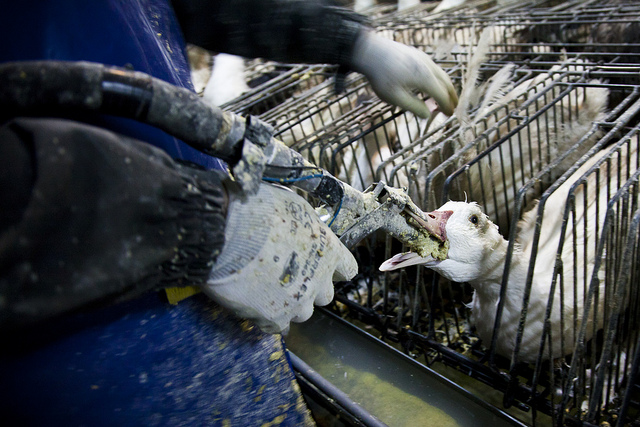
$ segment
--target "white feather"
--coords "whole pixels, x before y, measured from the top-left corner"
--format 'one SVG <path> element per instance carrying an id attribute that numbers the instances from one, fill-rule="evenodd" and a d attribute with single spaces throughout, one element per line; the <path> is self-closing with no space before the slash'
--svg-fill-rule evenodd
<path id="1" fill-rule="evenodd" d="M 192 83 L 196 93 L 201 94 L 210 78 L 211 72 L 212 56 L 210 52 L 194 45 L 187 45 L 187 50 Z"/>
<path id="2" fill-rule="evenodd" d="M 399 11 L 403 11 L 411 8 L 416 6 L 420 4 L 420 0 L 398 0 L 397 6 L 397 10 Z"/>
<path id="3" fill-rule="evenodd" d="M 495 81 L 489 83 L 488 87 L 495 85 L 482 103 L 482 107 L 475 110 L 469 125 L 460 127 L 458 138 L 458 147 L 465 147 L 475 140 L 475 144 L 464 151 L 458 162 L 458 168 L 471 161 L 483 151 L 522 124 L 527 124 L 508 139 L 502 141 L 499 149 L 495 149 L 482 157 L 468 171 L 468 178 L 460 179 L 460 190 L 468 193 L 473 201 L 484 202 L 484 209 L 503 230 L 507 230 L 510 223 L 509 215 L 513 210 L 517 190 L 545 166 L 575 145 L 591 128 L 594 123 L 605 118 L 609 92 L 607 88 L 598 86 L 599 81 L 591 80 L 585 88 L 573 88 L 557 102 L 553 103 L 547 111 L 536 117 L 538 110 L 566 88 L 557 84 L 566 68 L 585 68 L 581 63 L 568 63 L 554 66 L 549 72 L 523 82 L 511 90 L 507 90 L 510 86 L 506 79 L 512 71 L 510 66 L 503 67 L 495 76 Z M 599 134 L 595 132 L 590 138 L 582 143 L 582 148 L 556 169 L 559 173 L 549 179 L 555 179 L 580 157 L 596 141 Z M 539 197 L 543 188 L 539 185 L 527 192 L 528 200 Z M 518 117 L 505 119 L 506 113 L 516 111 Z"/>
<path id="4" fill-rule="evenodd" d="M 486 88 L 482 90 L 483 94 L 483 100 L 479 107 L 479 115 L 484 116 L 492 109 L 494 109 L 500 102 L 504 102 L 505 98 L 513 87 L 513 74 L 516 67 L 515 64 L 508 64 L 503 67 L 485 84 Z"/>
<path id="5" fill-rule="evenodd" d="M 480 73 L 480 67 L 486 60 L 490 49 L 491 43 L 492 27 L 486 27 L 482 32 L 476 46 L 469 44 L 469 59 L 464 78 L 464 84 L 459 97 L 459 102 L 454 113 L 463 127 L 469 126 L 469 114 L 470 106 L 474 104 L 474 97 L 477 93 L 476 87 Z"/>
<path id="6" fill-rule="evenodd" d="M 250 89 L 245 80 L 244 74 L 245 68 L 244 59 L 238 56 L 225 54 L 219 54 L 215 56 L 211 76 L 204 90 L 203 98 L 212 104 L 219 107 L 235 99 Z"/>
<path id="7" fill-rule="evenodd" d="M 468 1 L 466 0 L 442 0 L 436 7 L 435 9 L 431 12 L 436 13 L 452 9 L 457 8 L 463 5 Z"/>

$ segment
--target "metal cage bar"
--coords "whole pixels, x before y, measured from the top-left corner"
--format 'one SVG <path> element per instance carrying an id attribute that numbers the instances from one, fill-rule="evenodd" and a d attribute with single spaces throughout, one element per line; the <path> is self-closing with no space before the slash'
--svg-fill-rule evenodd
<path id="1" fill-rule="evenodd" d="M 471 167 L 502 165 L 516 157 L 527 159 L 520 162 L 520 168 L 531 170 L 511 182 L 509 190 L 495 206 L 503 206 L 505 201 L 521 205 L 505 216 L 506 231 L 513 227 L 530 202 L 537 198 L 598 141 L 597 149 L 612 141 L 624 128 L 634 125 L 640 107 L 637 86 L 594 81 L 593 76 L 603 77 L 612 70 L 578 62 L 565 64 L 566 69 L 525 74 L 524 68 L 519 71 L 525 79 L 539 77 L 542 82 L 509 108 L 504 108 L 491 119 L 483 118 L 470 133 L 471 144 L 453 144 L 451 140 L 461 133 L 459 124 L 453 119 L 420 135 L 381 164 L 376 175 L 390 177 L 393 185 L 400 184 L 401 169 L 405 166 L 406 182 L 414 195 L 419 182 L 420 160 L 424 166 L 429 158 L 436 166 L 424 181 L 432 185 L 422 196 L 414 197 L 426 208 L 438 207 L 435 202 L 467 190 L 470 182 L 480 182 L 480 198 L 485 202 L 503 191 L 494 191 L 498 184 L 508 181 L 503 172 L 473 180 Z M 547 333 L 541 340 L 538 362 L 524 369 L 515 357 L 513 365 L 500 357 L 490 363 L 489 369 L 483 368 L 487 355 L 494 355 L 494 351 L 485 352 L 471 330 L 463 302 L 469 300 L 470 290 L 467 285 L 449 283 L 429 273 L 417 270 L 389 273 L 369 280 L 383 297 L 380 301 L 360 287 L 368 303 L 359 307 L 359 316 L 380 332 L 383 338 L 402 347 L 405 351 L 428 365 L 439 361 L 469 370 L 469 375 L 505 392 L 505 406 L 514 405 L 562 418 L 562 422 L 583 422 L 590 407 L 583 411 L 583 402 L 595 399 L 592 389 L 610 397 L 613 391 L 602 389 L 601 384 L 622 383 L 630 376 L 628 368 L 616 368 L 621 380 L 614 380 L 612 374 L 608 374 L 609 382 L 591 380 L 588 373 L 597 371 L 594 357 L 572 378 L 579 384 L 590 384 L 582 389 L 580 397 L 572 390 L 572 403 L 563 405 L 560 399 L 553 391 L 554 384 L 569 384 L 569 370 L 557 371 L 545 360 L 555 337 Z M 607 114 L 588 118 L 581 129 L 562 150 L 552 151 L 548 147 L 531 147 L 532 134 L 552 140 L 551 135 L 564 130 L 561 124 L 584 115 L 577 106 L 586 98 L 592 97 L 591 89 L 604 89 L 621 94 L 622 101 Z M 358 302 L 347 292 L 338 292 L 338 300 L 348 308 L 342 307 L 342 312 L 354 309 Z M 559 288 L 576 285 L 563 278 L 561 268 L 556 274 Z M 610 282 L 615 282 L 615 265 L 607 266 L 605 261 L 605 275 L 611 275 Z M 576 242 L 569 245 L 574 251 L 573 260 L 582 256 Z M 579 228 L 574 206 L 569 223 Z M 565 337 L 563 345 L 567 349 L 573 345 L 574 337 Z M 385 251 L 390 255 L 394 242 L 387 240 Z M 633 74 L 633 69 L 622 68 L 615 72 Z M 496 372 L 508 372 L 506 383 Z M 598 197 L 609 200 L 611 193 L 605 193 Z M 606 413 L 593 409 L 599 418 Z M 594 248 L 594 240 L 587 240 L 587 245 Z M 441 197 L 428 196 L 440 190 Z M 606 305 L 602 299 L 596 298 L 595 302 Z M 611 319 L 612 311 L 602 315 Z M 460 145 L 467 156 L 459 154 Z M 495 212 L 492 217 L 499 221 L 499 215 Z M 578 328 L 578 321 L 568 318 Z M 526 323 L 525 317 L 521 322 L 521 330 Z M 439 182 L 435 177 L 439 173 L 442 177 Z M 608 409 L 607 416 L 614 412 Z"/>

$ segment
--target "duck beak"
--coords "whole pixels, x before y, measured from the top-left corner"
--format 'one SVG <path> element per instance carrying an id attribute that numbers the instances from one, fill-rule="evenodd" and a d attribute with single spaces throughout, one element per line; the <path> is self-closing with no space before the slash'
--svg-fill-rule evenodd
<path id="1" fill-rule="evenodd" d="M 380 271 L 390 271 L 410 266 L 412 265 L 423 264 L 433 259 L 432 257 L 424 258 L 417 254 L 413 252 L 404 252 L 396 255 L 382 263 L 379 268 Z"/>
<path id="2" fill-rule="evenodd" d="M 435 237 L 442 242 L 445 242 L 447 238 L 446 233 L 446 222 L 453 213 L 453 211 L 435 211 L 424 213 L 424 217 L 420 217 L 407 209 L 408 214 L 416 220 L 427 232 Z"/>
<path id="3" fill-rule="evenodd" d="M 407 209 L 406 212 L 421 226 L 431 235 L 443 242 L 447 240 L 446 231 L 447 220 L 453 215 L 453 211 L 434 211 L 425 213 L 419 212 L 413 212 Z M 414 265 L 421 264 L 431 268 L 441 262 L 431 256 L 423 257 L 414 252 L 404 252 L 396 255 L 382 263 L 378 270 L 383 271 L 390 271 Z"/>

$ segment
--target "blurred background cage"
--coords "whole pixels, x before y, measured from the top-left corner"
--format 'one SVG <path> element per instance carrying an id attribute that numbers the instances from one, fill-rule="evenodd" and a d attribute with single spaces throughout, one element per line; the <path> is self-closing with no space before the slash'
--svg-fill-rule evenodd
<path id="1" fill-rule="evenodd" d="M 379 101 L 362 75 L 352 73 L 336 78 L 336 68 L 320 65 L 284 65 L 258 61 L 248 65 L 247 74 L 263 82 L 223 108 L 243 114 L 255 114 L 275 127 L 277 137 L 315 163 L 361 191 L 378 181 L 405 188 L 415 203 L 425 211 L 434 210 L 448 200 L 476 200 L 510 243 L 501 290 L 505 296 L 519 220 L 529 209 L 537 209 L 534 246 L 527 261 L 532 267 L 541 251 L 557 251 L 550 287 L 559 287 L 561 299 L 566 285 L 585 289 L 584 310 L 597 319 L 589 325 L 570 317 L 563 321 L 574 322 L 576 336 L 573 355 L 548 360 L 553 340 L 565 340 L 546 329 L 534 362 L 522 363 L 518 345 L 509 358 L 496 353 L 496 342 L 481 342 L 470 321 L 468 307 L 473 289 L 467 284 L 450 282 L 419 266 L 382 274 L 377 267 L 386 259 L 403 249 L 400 243 L 385 235 L 373 234 L 354 249 L 361 268 L 354 281 L 336 284 L 336 298 L 328 309 L 420 362 L 467 386 L 476 381 L 499 393 L 501 398 L 490 401 L 533 425 L 640 425 L 640 388 L 638 384 L 640 359 L 640 203 L 638 146 L 640 141 L 640 4 L 617 0 L 502 2 L 478 0 L 445 12 L 433 13 L 434 1 L 397 13 L 387 5 L 376 10 L 371 20 L 379 33 L 427 52 L 448 72 L 460 94 L 467 89 L 467 99 L 451 118 L 438 113 L 431 122 Z M 562 220 L 557 232 L 561 236 L 558 248 L 540 245 L 544 209 L 552 209 Z M 593 268 L 571 274 L 563 270 L 562 253 L 573 254 L 575 270 L 583 259 L 593 259 Z M 470 66 L 483 36 L 490 47 L 475 70 Z M 521 343 L 528 301 L 523 301 L 517 343 Z M 587 200 L 597 205 L 595 217 L 585 216 Z M 553 194 L 567 191 L 560 205 Z M 488 97 L 492 86 L 500 86 L 496 96 Z M 524 285 L 529 292 L 534 267 Z M 496 308 L 500 320 L 504 297 Z M 494 338 L 503 327 L 497 320 Z"/>

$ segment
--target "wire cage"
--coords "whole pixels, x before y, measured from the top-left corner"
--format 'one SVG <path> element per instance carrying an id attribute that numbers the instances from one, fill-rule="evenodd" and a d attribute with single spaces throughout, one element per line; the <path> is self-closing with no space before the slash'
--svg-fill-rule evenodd
<path id="1" fill-rule="evenodd" d="M 561 50 L 572 52 L 580 52 L 587 56 L 606 62 L 621 63 L 637 63 L 640 50 L 640 6 L 636 1 L 622 0 L 604 0 L 583 2 L 574 0 L 567 2 L 563 2 L 552 8 L 546 7 L 550 2 L 544 2 L 534 7 L 522 9 L 506 14 L 500 11 L 494 15 L 494 19 L 502 19 L 506 17 L 513 19 L 517 15 L 526 27 L 518 32 L 518 41 L 529 48 L 543 46 L 556 51 Z"/>
<path id="2" fill-rule="evenodd" d="M 620 283 L 628 289 L 638 282 L 638 278 L 637 268 L 634 268 L 640 255 L 640 210 L 636 210 L 629 224 L 629 231 L 627 235 L 626 244 L 623 253 L 623 261 L 621 265 L 621 274 L 619 277 Z M 618 416 L 620 420 L 635 419 L 639 418 L 637 406 L 638 396 L 640 393 L 640 350 L 640 337 L 636 340 L 634 353 L 630 352 L 626 354 L 635 354 L 633 360 L 630 359 L 631 367 L 629 371 L 628 384 L 627 388 L 622 398 Z M 624 325 L 620 328 L 628 328 L 628 325 Z M 631 339 L 627 339 L 627 343 L 632 343 Z M 615 328 L 615 323 L 611 324 Z"/>
<path id="3" fill-rule="evenodd" d="M 640 142 L 640 45 L 635 38 L 640 5 L 613 0 L 559 2 L 542 0 L 503 7 L 491 1 L 477 1 L 452 13 L 430 14 L 433 4 L 378 17 L 375 23 L 378 33 L 428 52 L 448 72 L 459 92 L 472 85 L 477 98 L 449 118 L 437 114 L 430 122 L 381 102 L 361 75 L 347 74 L 342 92 L 335 91 L 334 68 L 315 65 L 289 69 L 226 107 L 242 114 L 256 114 L 276 128 L 276 136 L 314 163 L 361 191 L 379 180 L 406 189 L 414 202 L 425 211 L 434 210 L 448 200 L 477 201 L 508 242 L 496 310 L 489 339 L 482 340 L 468 306 L 475 290 L 468 284 L 451 282 L 420 266 L 384 273 L 377 270 L 381 262 L 404 248 L 389 236 L 374 234 L 354 248 L 361 270 L 354 280 L 336 285 L 336 297 L 329 309 L 432 368 L 449 367 L 502 393 L 502 407 L 512 408 L 531 424 L 576 425 L 639 425 L 640 411 L 640 293 L 636 286 L 640 277 L 640 203 L 638 146 Z M 468 81 L 469 63 L 484 32 L 491 45 L 474 81 Z M 509 325 L 516 325 L 511 346 L 505 349 L 499 339 Z M 506 309 L 508 291 L 517 285 L 523 293 Z M 624 40 L 601 44 L 600 35 L 606 30 Z M 522 281 L 514 285 L 516 259 L 525 266 Z M 494 81 L 505 80 L 496 97 L 486 95 Z M 531 336 L 532 321 L 540 321 L 541 330 Z M 548 289 L 541 299 L 535 292 L 540 287 Z M 557 321 L 570 327 L 555 328 Z"/>
<path id="4" fill-rule="evenodd" d="M 515 249 L 517 222 L 535 199 L 548 196 L 549 188 L 556 189 L 567 179 L 565 171 L 578 168 L 576 161 L 593 158 L 594 151 L 612 143 L 624 129 L 631 127 L 640 107 L 637 88 L 629 86 L 625 91 L 596 81 L 589 83 L 583 64 L 566 63 L 549 72 L 532 77 L 523 67 L 518 82 L 535 81 L 522 95 L 484 116 L 465 132 L 454 118 L 418 137 L 383 161 L 368 179 L 386 178 L 395 187 L 407 182 L 412 199 L 425 209 L 434 209 L 447 199 L 479 201 L 493 221 L 504 226 L 503 233 L 510 238 L 510 255 Z M 548 414 L 560 423 L 570 416 L 573 421 L 582 419 L 584 406 L 592 390 L 603 387 L 601 382 L 582 389 L 581 394 L 569 389 L 563 396 L 573 395 L 573 401 L 559 401 L 554 389 L 576 383 L 587 384 L 597 363 L 594 357 L 591 367 L 572 372 L 556 370 L 545 353 L 556 339 L 567 340 L 562 346 L 571 347 L 577 336 L 545 336 L 546 349 L 541 344 L 535 362 L 525 365 L 518 363 L 519 353 L 498 355 L 492 342 L 481 343 L 475 333 L 465 304 L 471 300 L 472 290 L 468 285 L 448 282 L 418 267 L 395 273 L 376 273 L 377 265 L 391 254 L 396 243 L 387 238 L 383 248 L 380 236 L 373 236 L 359 252 L 364 269 L 358 279 L 338 289 L 334 310 L 352 321 L 365 324 L 386 341 L 397 346 L 427 365 L 441 362 L 458 368 L 504 392 L 506 406 L 514 405 Z M 590 90 L 619 90 L 626 93 L 625 101 L 608 113 L 590 116 L 583 111 L 581 100 L 594 95 Z M 605 203 L 626 182 L 637 167 L 637 158 L 626 161 L 626 176 L 618 176 L 612 187 L 601 193 L 591 187 L 581 192 Z M 344 142 L 336 144 L 337 148 L 351 150 L 369 136 L 391 135 L 376 129 L 354 131 L 354 122 L 350 122 L 350 130 L 343 133 Z M 574 241 L 565 252 L 573 250 L 573 258 L 594 257 L 597 239 Z M 405 126 L 406 113 L 384 116 L 377 116 L 384 129 Z M 619 386 L 630 381 L 630 365 L 619 367 L 617 380 L 607 380 Z M 637 127 L 623 140 L 634 153 L 638 144 Z M 517 160 L 520 170 L 518 175 L 508 176 L 503 166 Z M 578 221 L 574 206 L 571 216 L 572 230 L 587 229 Z M 608 290 L 614 289 L 615 274 L 606 269 Z M 506 289 L 510 264 L 506 261 L 502 289 Z M 637 297 L 629 299 L 629 307 L 637 311 L 640 307 Z M 608 233 L 621 239 L 625 232 L 614 227 Z M 526 304 L 516 312 L 530 315 L 534 310 Z M 579 282 L 572 285 L 588 287 L 586 272 Z M 502 321 L 525 324 L 525 316 Z M 596 302 L 602 307 L 611 304 L 598 295 Z M 553 276 L 564 284 L 571 280 L 557 273 Z M 561 250 L 551 253 L 552 262 L 557 255 L 569 256 Z M 625 268 L 633 271 L 638 269 L 636 260 Z M 637 196 L 637 188 L 632 186 L 624 190 Z M 567 125 L 582 116 L 584 124 Z M 532 143 L 532 139 L 547 141 L 547 146 Z M 530 263 L 535 266 L 536 251 L 532 251 Z M 637 349 L 630 347 L 627 354 L 634 354 Z M 588 353 L 596 352 L 595 347 L 587 347 Z M 372 116 L 362 115 L 372 124 Z M 599 324 L 612 313 L 605 313 Z M 532 278 L 528 276 L 526 286 L 530 286 Z M 638 323 L 628 326 L 638 330 Z M 356 179 L 365 180 L 359 173 Z"/>
<path id="5" fill-rule="evenodd" d="M 432 14 L 428 8 L 408 14 L 390 16 L 376 21 L 377 31 L 397 41 L 416 46 L 436 55 L 446 52 L 449 56 L 468 47 L 484 28 L 493 27 L 493 53 L 519 53 L 521 61 L 540 55 L 549 55 L 553 58 L 559 53 L 566 53 L 593 62 L 617 64 L 637 64 L 640 59 L 640 4 L 630 0 L 595 0 L 591 1 L 573 0 L 569 1 L 539 0 L 502 6 L 493 2 L 472 2 L 464 8 L 455 9 L 451 12 Z"/>
<path id="6" fill-rule="evenodd" d="M 325 81 L 334 75 L 337 67 L 319 64 L 310 65 L 283 64 L 270 61 L 254 60 L 245 65 L 245 79 L 253 85 L 252 89 L 233 100 L 221 106 L 222 109 L 242 115 L 253 115 L 258 116 L 272 110 L 288 100 L 294 98 Z"/>
<path id="7" fill-rule="evenodd" d="M 585 165 L 590 167 L 572 186 L 569 192 L 563 218 L 564 248 L 557 251 L 571 251 L 576 259 L 584 258 L 594 260 L 591 274 L 585 274 L 580 281 L 577 272 L 572 272 L 574 284 L 567 281 L 566 264 L 556 264 L 552 286 L 580 286 L 586 290 L 583 318 L 593 318 L 592 322 L 574 322 L 578 328 L 578 344 L 573 354 L 569 371 L 563 378 L 563 393 L 559 409 L 560 414 L 581 410 L 573 416 L 594 424 L 607 412 L 616 413 L 620 402 L 615 395 L 625 381 L 628 394 L 634 387 L 631 363 L 626 357 L 636 353 L 639 330 L 638 316 L 639 292 L 629 279 L 638 271 L 637 261 L 632 261 L 630 253 L 637 239 L 637 231 L 630 227 L 638 207 L 640 193 L 638 189 L 640 173 L 637 151 L 640 144 L 637 127 L 613 145 L 602 150 L 589 159 Z M 580 211 L 589 203 L 597 207 L 590 216 L 580 215 Z M 568 233 L 572 227 L 584 230 L 598 228 L 594 235 L 576 232 Z M 587 339 L 597 335 L 602 330 L 601 341 Z M 548 340 L 557 339 L 549 335 Z"/>

